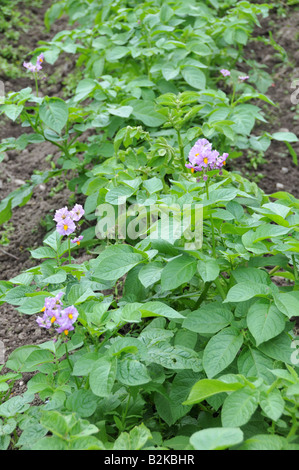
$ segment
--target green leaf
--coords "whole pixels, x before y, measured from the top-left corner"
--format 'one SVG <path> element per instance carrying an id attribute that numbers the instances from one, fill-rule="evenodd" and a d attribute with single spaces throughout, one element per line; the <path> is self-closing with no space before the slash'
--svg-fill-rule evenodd
<path id="1" fill-rule="evenodd" d="M 266 296 L 270 295 L 271 291 L 269 286 L 248 281 L 250 282 L 242 282 L 237 284 L 230 289 L 224 302 L 242 302 L 250 299 L 254 297 L 259 295 Z"/>
<path id="2" fill-rule="evenodd" d="M 290 132 L 277 132 L 271 135 L 272 139 L 279 141 L 288 142 L 298 142 L 298 138 L 297 137 L 294 133 Z"/>
<path id="3" fill-rule="evenodd" d="M 45 299 L 47 295 L 46 293 L 42 293 L 41 295 L 38 295 L 24 299 L 24 302 L 22 302 L 21 306 L 17 308 L 18 311 L 22 313 L 30 315 L 41 312 L 42 308 L 43 308 L 45 303 Z"/>
<path id="4" fill-rule="evenodd" d="M 235 391 L 243 387 L 244 386 L 240 382 L 228 383 L 223 382 L 219 380 L 213 379 L 204 379 L 199 381 L 193 386 L 187 399 L 183 404 L 192 405 L 200 402 L 207 399 L 207 398 L 219 393 Z"/>
<path id="5" fill-rule="evenodd" d="M 113 450 L 141 450 L 152 436 L 150 432 L 143 423 L 139 426 L 135 426 L 129 433 L 125 432 L 121 433 L 114 443 Z"/>
<path id="6" fill-rule="evenodd" d="M 257 378 L 261 377 L 267 384 L 271 384 L 274 378 L 271 372 L 274 364 L 272 360 L 268 357 L 258 350 L 251 347 L 243 350 L 238 358 L 238 367 L 239 373 L 246 377 Z"/>
<path id="7" fill-rule="evenodd" d="M 184 318 L 181 314 L 174 309 L 169 306 L 165 303 L 157 301 L 150 301 L 140 305 L 139 309 L 142 314 L 142 317 L 145 318 L 151 316 L 161 316 L 165 317 L 169 319 L 180 319 Z"/>
<path id="8" fill-rule="evenodd" d="M 243 335 L 233 328 L 228 327 L 218 333 L 210 339 L 204 351 L 203 358 L 203 367 L 208 377 L 211 378 L 217 375 L 223 370 L 233 361 L 237 354 L 243 343 Z"/>
<path id="9" fill-rule="evenodd" d="M 118 380 L 125 385 L 132 386 L 136 386 L 144 384 L 150 382 L 151 378 L 148 373 L 146 366 L 138 360 L 129 358 L 125 358 L 118 362 L 117 376 L 117 380 Z"/>
<path id="10" fill-rule="evenodd" d="M 11 205 L 12 207 L 12 199 L 10 199 L 7 201 L 3 200 L 0 204 L 0 225 L 4 223 L 9 220 L 12 216 Z"/>
<path id="11" fill-rule="evenodd" d="M 154 284 L 160 280 L 161 276 L 162 268 L 163 270 L 162 264 L 152 262 L 142 267 L 138 273 L 138 277 L 143 286 L 146 288 Z"/>
<path id="12" fill-rule="evenodd" d="M 96 361 L 89 375 L 90 385 L 91 390 L 96 396 L 103 397 L 108 397 L 110 394 L 115 381 L 117 369 L 117 359 L 114 357 L 102 357 Z"/>
<path id="13" fill-rule="evenodd" d="M 277 307 L 281 312 L 289 318 L 299 315 L 298 314 L 298 313 L 299 292 L 295 291 L 294 292 L 280 293 L 274 295 L 274 300 Z"/>
<path id="14" fill-rule="evenodd" d="M 247 316 L 247 324 L 250 331 L 254 337 L 256 341 L 257 346 L 262 343 L 274 337 L 279 335 L 284 329 L 285 325 L 285 320 L 283 315 L 276 306 L 265 299 L 260 299 L 252 305 L 249 309 Z"/>
<path id="15" fill-rule="evenodd" d="M 135 266 L 144 261 L 144 257 L 140 253 L 135 253 L 131 247 L 127 246 L 126 245 L 126 249 L 122 249 L 120 245 L 114 245 L 107 248 L 95 261 L 95 265 L 94 276 L 104 280 L 117 280 L 125 274 L 131 269 Z"/>
<path id="16" fill-rule="evenodd" d="M 66 402 L 66 408 L 71 411 L 78 413 L 79 416 L 83 418 L 92 416 L 95 411 L 97 407 L 98 402 L 98 398 L 89 390 L 85 390 L 81 389 L 82 390 L 75 390 L 68 398 Z"/>
<path id="17" fill-rule="evenodd" d="M 18 414 L 24 412 L 31 407 L 29 403 L 33 401 L 34 397 L 34 395 L 29 395 L 31 396 L 15 396 L 9 399 L 0 405 L 0 416 L 4 416 L 2 417 L 7 418 L 13 417 Z"/>
<path id="18" fill-rule="evenodd" d="M 27 358 L 29 357 L 32 352 L 39 349 L 38 346 L 28 345 L 24 346 L 22 346 L 14 350 L 10 355 L 6 364 L 6 367 L 12 370 L 17 371 L 21 370 L 22 367 Z"/>
<path id="19" fill-rule="evenodd" d="M 218 277 L 220 270 L 220 268 L 216 260 L 212 259 L 208 259 L 210 260 L 199 260 L 197 264 L 197 268 L 199 273 L 201 277 L 205 283 L 208 282 L 213 281 Z"/>
<path id="20" fill-rule="evenodd" d="M 32 257 L 36 259 L 51 258 L 56 258 L 56 254 L 54 250 L 50 247 L 40 247 L 38 248 L 30 251 Z"/>
<path id="21" fill-rule="evenodd" d="M 263 434 L 259 434 L 261 435 L 256 435 L 246 440 L 238 449 L 239 450 L 283 450 L 284 442 L 283 438 L 277 435 Z"/>
<path id="22" fill-rule="evenodd" d="M 68 120 L 68 107 L 66 103 L 62 99 L 58 98 L 50 98 L 46 97 L 43 102 L 39 109 L 39 114 L 40 118 L 45 125 L 59 134 L 60 134 L 62 130 L 66 124 Z"/>
<path id="23" fill-rule="evenodd" d="M 172 290 L 175 289 L 181 285 L 190 281 L 194 275 L 196 271 L 196 260 L 192 257 L 182 255 L 170 261 L 163 270 L 161 276 L 161 283 L 162 291 Z"/>
<path id="24" fill-rule="evenodd" d="M 150 178 L 143 182 L 143 185 L 146 190 L 151 194 L 159 191 L 163 189 L 163 185 L 162 180 L 156 177 L 152 177 L 154 178 Z"/>
<path id="25" fill-rule="evenodd" d="M 220 302 L 212 302 L 205 305 L 199 309 L 192 312 L 187 316 L 183 323 L 183 327 L 195 332 L 205 334 L 213 334 L 224 328 L 230 324 L 234 318 L 232 313 L 228 307 Z"/>
<path id="26" fill-rule="evenodd" d="M 206 429 L 202 430 L 195 433 L 190 437 L 190 442 L 195 450 L 222 450 L 238 444 L 243 441 L 243 432 L 238 428 L 220 428 L 212 427 L 214 428 Z"/>
<path id="27" fill-rule="evenodd" d="M 292 354 L 294 350 L 292 348 L 292 341 L 287 333 L 284 332 L 279 335 L 266 342 L 259 345 L 258 349 L 267 356 L 268 356 L 276 360 L 284 362 L 288 364 L 292 365 Z"/>
<path id="28" fill-rule="evenodd" d="M 44 350 L 40 349 L 32 352 L 26 359 L 22 368 L 21 367 L 22 372 L 33 372 L 37 370 L 38 370 L 39 366 L 43 364 L 47 364 L 55 362 L 54 361 L 54 355 L 48 350 Z"/>
<path id="29" fill-rule="evenodd" d="M 239 390 L 232 392 L 224 401 L 221 414 L 222 424 L 225 427 L 237 427 L 245 425 L 250 419 L 253 414 L 256 410 L 258 406 L 258 395 L 256 390 L 244 388 Z"/>
<path id="30" fill-rule="evenodd" d="M 188 67 L 183 68 L 181 72 L 183 77 L 188 84 L 192 87 L 197 89 L 204 90 L 206 85 L 206 77 L 204 73 L 202 71 L 195 67 L 190 67 L 186 66 Z"/>
<path id="31" fill-rule="evenodd" d="M 88 97 L 89 94 L 95 89 L 96 85 L 96 81 L 89 78 L 87 78 L 80 81 L 77 86 L 75 93 L 74 102 L 78 102 Z"/>
<path id="32" fill-rule="evenodd" d="M 17 119 L 17 118 L 21 113 L 24 107 L 24 106 L 17 105 L 11 104 L 7 104 L 2 106 L 2 110 L 8 118 L 14 121 Z"/>
<path id="33" fill-rule="evenodd" d="M 146 126 L 151 127 L 158 127 L 166 121 L 166 117 L 162 114 L 157 111 L 152 101 L 144 100 L 145 101 L 139 100 L 130 104 L 133 108 L 133 116 L 138 120 L 142 121 Z"/>
<path id="34" fill-rule="evenodd" d="M 276 421 L 280 418 L 284 410 L 285 403 L 280 391 L 278 389 L 274 389 L 269 393 L 263 392 L 261 393 L 259 402 L 261 407 L 264 412 L 271 420 Z"/>

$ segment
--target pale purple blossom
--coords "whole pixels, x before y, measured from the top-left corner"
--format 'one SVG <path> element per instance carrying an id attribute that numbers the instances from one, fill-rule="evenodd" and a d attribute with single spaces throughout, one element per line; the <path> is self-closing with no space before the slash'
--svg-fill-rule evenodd
<path id="1" fill-rule="evenodd" d="M 67 207 L 66 206 L 58 210 L 56 210 L 55 215 L 53 219 L 55 221 L 58 223 L 68 218 L 72 218 L 69 211 Z"/>
<path id="2" fill-rule="evenodd" d="M 81 204 L 76 204 L 71 211 L 71 218 L 75 221 L 79 221 L 81 219 L 85 212 Z"/>
<path id="3" fill-rule="evenodd" d="M 212 144 L 206 139 L 199 139 L 190 150 L 188 158 L 189 158 L 189 163 L 185 164 L 187 168 L 191 169 L 192 172 L 203 172 L 203 178 L 205 182 L 207 179 L 207 171 L 218 169 L 221 170 L 226 163 L 228 155 L 227 153 L 223 153 L 221 156 L 218 151 L 212 149 Z"/>
<path id="4" fill-rule="evenodd" d="M 55 297 L 49 297 L 45 299 L 45 304 L 42 310 L 43 316 L 39 316 L 36 320 L 39 326 L 43 328 L 49 329 L 52 327 L 56 329 L 57 333 L 63 333 L 68 336 L 69 331 L 74 330 L 74 325 L 79 315 L 77 310 L 74 306 L 70 306 L 64 309 L 61 300 L 60 300 L 63 294 L 62 292 Z"/>
<path id="5" fill-rule="evenodd" d="M 221 69 L 220 72 L 224 77 L 229 76 L 231 75 L 230 71 L 226 69 Z"/>
<path id="6" fill-rule="evenodd" d="M 83 238 L 83 237 L 81 234 L 80 236 L 75 238 L 71 240 L 71 243 L 75 244 L 76 243 L 78 245 L 80 245 L 80 243 Z"/>
<path id="7" fill-rule="evenodd" d="M 73 220 L 69 217 L 57 223 L 56 229 L 59 234 L 63 236 L 66 235 L 68 235 L 67 236 L 71 234 L 76 230 L 76 226 Z"/>
<path id="8" fill-rule="evenodd" d="M 23 62 L 23 66 L 28 70 L 33 73 L 36 73 L 43 69 L 42 68 L 41 64 L 43 63 L 44 59 L 44 55 L 42 52 L 37 58 L 36 64 L 35 65 L 31 62 Z"/>
<path id="9" fill-rule="evenodd" d="M 249 77 L 248 75 L 244 76 L 240 76 L 239 77 L 238 76 L 239 80 L 244 81 L 250 78 Z"/>

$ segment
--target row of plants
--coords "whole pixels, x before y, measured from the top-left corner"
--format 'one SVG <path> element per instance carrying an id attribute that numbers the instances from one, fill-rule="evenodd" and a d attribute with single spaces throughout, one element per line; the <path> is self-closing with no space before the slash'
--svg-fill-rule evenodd
<path id="1" fill-rule="evenodd" d="M 1 141 L 2 151 L 51 142 L 61 153 L 55 167 L 45 172 L 36 172 L 25 186 L 7 196 L 0 204 L 0 222 L 9 221 L 13 208 L 27 204 L 36 186 L 55 176 L 67 180 L 75 199 L 84 196 L 84 204 L 58 208 L 53 216 L 53 228 L 47 235 L 42 246 L 30 252 L 37 264 L 8 281 L 0 281 L 0 303 L 8 303 L 49 331 L 49 342 L 19 347 L 10 355 L 0 378 L 1 406 L 0 448 L 67 450 L 79 449 L 118 450 L 165 449 L 178 450 L 253 449 L 298 450 L 298 359 L 293 329 L 299 297 L 298 250 L 299 201 L 286 191 L 268 195 L 237 172 L 229 171 L 230 161 L 246 149 L 267 150 L 273 138 L 290 143 L 298 139 L 291 133 L 253 135 L 255 123 L 266 119 L 263 111 L 256 103 L 260 100 L 274 106 L 265 93 L 272 79 L 257 62 L 246 63 L 242 54 L 260 15 L 268 13 L 269 5 L 257 5 L 244 1 L 166 2 L 92 1 L 75 0 L 54 3 L 45 16 L 47 28 L 63 14 L 67 14 L 72 28 L 57 34 L 51 42 L 40 44 L 30 62 L 23 63 L 36 85 L 7 95 L 0 112 L 32 131 Z M 39 96 L 39 79 L 49 63 L 53 65 L 62 54 L 72 54 L 82 77 L 70 98 Z M 14 384 L 25 373 L 33 373 L 24 395 L 11 396 Z M 90 258 L 81 264 L 76 257 L 81 248 Z M 284 280 L 279 286 L 272 278 Z M 41 404 L 32 404 L 37 395 Z"/>

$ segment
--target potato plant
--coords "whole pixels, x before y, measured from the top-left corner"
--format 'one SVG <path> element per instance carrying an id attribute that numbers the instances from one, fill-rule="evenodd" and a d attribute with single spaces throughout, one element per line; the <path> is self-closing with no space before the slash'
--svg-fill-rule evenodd
<path id="1" fill-rule="evenodd" d="M 66 178 L 75 198 L 84 198 L 83 205 L 56 207 L 53 228 L 45 237 L 42 246 L 31 251 L 35 266 L 0 284 L 0 303 L 10 303 L 21 315 L 29 315 L 39 327 L 48 330 L 49 338 L 45 343 L 25 345 L 13 351 L 4 365 L 8 372 L 0 376 L 0 449 L 13 448 L 24 450 L 298 450 L 299 363 L 294 325 L 299 299 L 299 201 L 288 192 L 267 193 L 232 169 L 229 163 L 247 148 L 264 152 L 274 139 L 290 143 L 298 139 L 290 132 L 254 134 L 256 121 L 267 121 L 259 102 L 275 105 L 266 95 L 263 78 L 252 80 L 250 66 L 241 57 L 260 15 L 266 15 L 270 5 L 231 1 L 151 2 L 65 0 L 53 4 L 44 17 L 48 29 L 63 13 L 68 15 L 71 28 L 55 35 L 51 41 L 38 45 L 31 61 L 24 64 L 35 86 L 7 94 L 0 112 L 31 131 L 1 141 L 0 150 L 23 149 L 30 144 L 41 145 L 47 141 L 59 149 L 60 157 L 55 168 L 34 174 L 24 186 L 9 195 L 0 203 L 0 223 L 8 222 L 15 207 L 25 206 L 37 185 L 53 177 Z M 72 54 L 83 75 L 69 99 L 53 96 L 39 96 L 40 75 L 63 54 Z M 11 396 L 12 385 L 26 373 L 32 373 L 24 395 Z M 88 259 L 80 264 L 77 250 L 89 253 Z M 37 395 L 40 405 L 32 403 Z"/>

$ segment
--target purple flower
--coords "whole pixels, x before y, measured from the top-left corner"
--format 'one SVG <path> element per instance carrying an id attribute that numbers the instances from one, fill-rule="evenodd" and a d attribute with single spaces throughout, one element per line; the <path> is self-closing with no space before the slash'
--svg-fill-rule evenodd
<path id="1" fill-rule="evenodd" d="M 77 320 L 79 314 L 78 313 L 77 309 L 73 306 L 70 306 L 66 308 L 61 312 L 61 316 L 63 319 L 63 321 L 67 321 L 73 323 Z"/>
<path id="2" fill-rule="evenodd" d="M 50 319 L 49 316 L 44 314 L 42 317 L 38 316 L 36 320 L 37 322 L 39 327 L 49 329 L 51 328 L 52 324 Z"/>
<path id="3" fill-rule="evenodd" d="M 79 221 L 84 214 L 85 212 L 81 204 L 76 204 L 71 211 L 71 218 L 75 221 Z"/>
<path id="4" fill-rule="evenodd" d="M 229 155 L 225 152 L 221 157 L 218 151 L 212 149 L 212 144 L 206 139 L 199 139 L 191 149 L 188 157 L 190 163 L 186 163 L 186 167 L 191 169 L 192 172 L 196 172 L 200 171 L 204 172 L 204 180 L 205 182 L 207 179 L 206 171 L 217 169 L 221 170 L 222 166 L 226 164 L 226 160 Z"/>
<path id="5" fill-rule="evenodd" d="M 59 234 L 62 235 L 62 236 L 67 235 L 67 236 L 74 232 L 76 228 L 74 221 L 69 217 L 65 219 L 58 222 L 56 228 Z"/>
<path id="6" fill-rule="evenodd" d="M 41 64 L 43 63 L 44 59 L 44 55 L 42 52 L 37 58 L 36 65 L 32 64 L 32 62 L 23 62 L 23 66 L 31 72 L 33 73 L 37 73 L 38 71 L 42 70 L 42 68 Z"/>
<path id="7" fill-rule="evenodd" d="M 221 69 L 220 72 L 224 77 L 229 76 L 231 75 L 230 71 L 226 69 Z"/>
<path id="8" fill-rule="evenodd" d="M 81 241 L 83 238 L 82 234 L 81 236 L 75 238 L 71 240 L 71 243 L 75 244 L 75 243 L 79 246 Z"/>
<path id="9" fill-rule="evenodd" d="M 63 221 L 68 218 L 72 218 L 69 211 L 68 210 L 68 209 L 65 205 L 65 207 L 58 210 L 56 210 L 55 215 L 53 219 L 55 221 L 58 223 L 62 221 Z"/>
<path id="10" fill-rule="evenodd" d="M 57 329 L 57 332 L 60 333 L 64 332 L 67 335 L 69 331 L 75 330 L 73 325 L 77 319 L 78 317 L 78 313 L 77 309 L 73 306 L 71 306 L 61 311 L 61 314 L 57 322 L 59 326 Z"/>
<path id="11" fill-rule="evenodd" d="M 244 81 L 250 78 L 249 77 L 248 75 L 244 76 L 240 76 L 239 77 L 238 76 L 239 80 Z"/>
<path id="12" fill-rule="evenodd" d="M 44 59 L 44 55 L 42 52 L 37 58 L 37 64 L 39 64 L 43 63 Z"/>
<path id="13" fill-rule="evenodd" d="M 44 312 L 43 317 L 39 316 L 36 320 L 39 326 L 43 328 L 49 329 L 52 327 L 56 328 L 57 333 L 64 333 L 66 336 L 70 331 L 74 330 L 74 325 L 79 315 L 77 310 L 74 306 L 70 306 L 62 310 L 62 305 L 61 298 L 63 294 L 62 292 L 54 297 L 47 297 L 45 300 L 45 304 L 42 310 Z"/>

